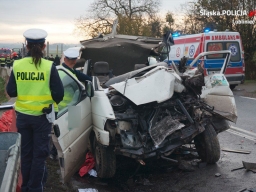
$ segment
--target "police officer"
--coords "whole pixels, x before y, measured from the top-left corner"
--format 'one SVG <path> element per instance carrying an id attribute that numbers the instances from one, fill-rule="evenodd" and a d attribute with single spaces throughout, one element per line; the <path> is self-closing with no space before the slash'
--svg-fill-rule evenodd
<path id="1" fill-rule="evenodd" d="M 65 51 L 64 52 L 64 63 L 61 65 L 67 69 L 77 77 L 79 81 L 84 82 L 87 80 L 90 81 L 92 81 L 92 78 L 89 76 L 85 74 L 80 71 L 74 69 L 74 67 L 76 63 L 77 59 L 79 55 L 79 50 L 70 48 Z"/>
<path id="2" fill-rule="evenodd" d="M 55 66 L 50 61 L 43 59 L 43 51 L 45 48 L 45 39 L 47 35 L 47 32 L 41 29 L 29 29 L 23 34 L 27 42 L 27 48 L 29 51 L 27 57 L 14 62 L 12 71 L 6 88 L 7 92 L 10 97 L 17 97 L 15 105 L 15 109 L 17 116 L 16 124 L 18 131 L 21 135 L 21 169 L 23 182 L 22 185 L 22 192 L 43 192 L 43 186 L 46 179 L 45 177 L 46 173 L 45 161 L 49 153 L 49 143 L 52 124 L 47 120 L 46 115 L 42 111 L 42 109 L 46 108 L 53 103 L 58 103 L 63 99 L 64 93 L 63 86 Z"/>

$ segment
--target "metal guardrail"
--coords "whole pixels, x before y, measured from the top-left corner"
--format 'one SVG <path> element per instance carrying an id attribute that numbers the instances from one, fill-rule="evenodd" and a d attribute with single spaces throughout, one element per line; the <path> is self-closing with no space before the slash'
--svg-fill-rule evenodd
<path id="1" fill-rule="evenodd" d="M 4 133 L 0 133 L 0 182 L 0 191 L 3 192 L 15 192 L 16 190 L 18 180 L 18 176 L 20 168 L 20 164 L 21 136 L 19 133 L 11 132 L 2 132 Z"/>

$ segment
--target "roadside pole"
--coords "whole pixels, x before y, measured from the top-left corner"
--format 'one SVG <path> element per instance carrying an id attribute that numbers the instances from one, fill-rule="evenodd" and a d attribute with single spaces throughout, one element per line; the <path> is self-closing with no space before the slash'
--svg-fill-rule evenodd
<path id="1" fill-rule="evenodd" d="M 47 58 L 49 58 L 49 41 L 47 41 Z"/>

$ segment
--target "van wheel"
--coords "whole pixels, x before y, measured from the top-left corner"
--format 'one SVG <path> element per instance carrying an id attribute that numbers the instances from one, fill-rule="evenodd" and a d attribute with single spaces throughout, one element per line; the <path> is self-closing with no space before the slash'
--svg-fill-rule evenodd
<path id="1" fill-rule="evenodd" d="M 102 145 L 99 142 L 98 143 L 96 138 L 94 138 L 94 152 L 95 162 L 97 174 L 98 177 L 103 178 L 110 178 L 114 176 L 116 171 L 116 156 L 113 149 L 108 146 L 107 147 Z"/>
<path id="2" fill-rule="evenodd" d="M 219 160 L 220 156 L 220 147 L 218 138 L 216 133 L 212 125 L 210 124 L 209 124 L 205 126 L 205 131 L 196 136 L 194 139 L 195 146 L 199 156 L 202 160 L 202 161 L 206 162 L 210 164 L 214 164 L 215 163 Z"/>
<path id="3" fill-rule="evenodd" d="M 230 89 L 233 90 L 234 90 L 237 85 L 236 84 L 234 85 L 230 85 Z"/>

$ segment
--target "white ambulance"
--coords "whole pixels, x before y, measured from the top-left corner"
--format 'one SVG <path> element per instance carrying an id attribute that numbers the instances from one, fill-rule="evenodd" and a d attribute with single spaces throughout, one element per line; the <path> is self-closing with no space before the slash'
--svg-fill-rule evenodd
<path id="1" fill-rule="evenodd" d="M 245 75 L 245 70 L 244 53 L 241 38 L 239 32 L 230 32 L 226 31 L 222 32 L 218 32 L 210 31 L 211 32 L 188 35 L 183 35 L 179 36 L 173 33 L 174 44 L 171 48 L 169 55 L 169 61 L 166 57 L 166 62 L 170 63 L 172 61 L 178 64 L 178 63 L 183 56 L 188 58 L 188 63 L 189 65 L 192 61 L 199 53 L 207 51 L 211 51 L 230 50 L 232 54 L 230 62 L 226 71 L 225 75 L 230 85 L 230 89 L 234 89 L 237 84 L 243 83 Z M 225 58 L 225 54 L 218 54 L 214 55 L 209 55 L 204 57 L 204 62 L 205 74 L 216 73 L 220 71 L 222 65 Z"/>

